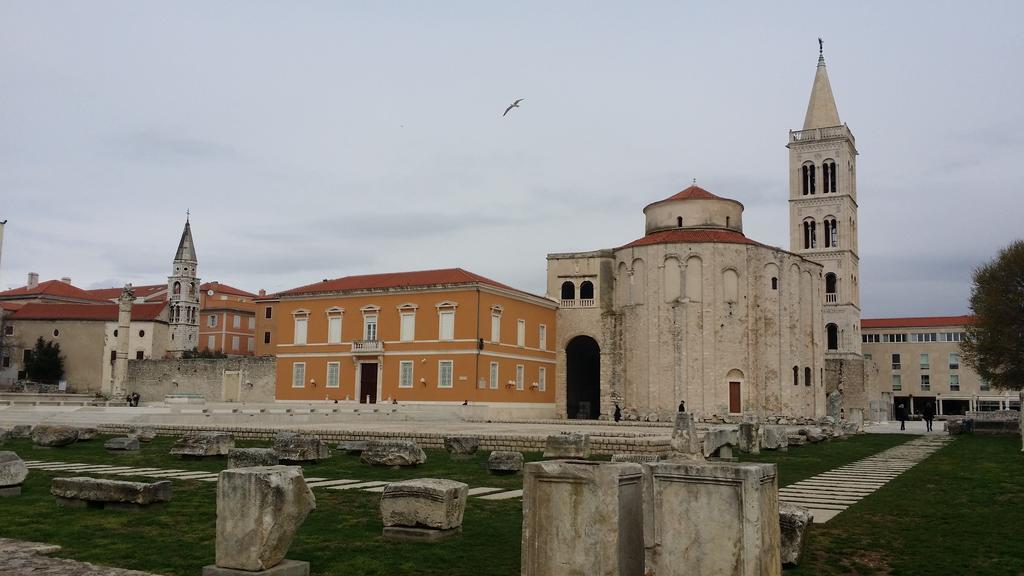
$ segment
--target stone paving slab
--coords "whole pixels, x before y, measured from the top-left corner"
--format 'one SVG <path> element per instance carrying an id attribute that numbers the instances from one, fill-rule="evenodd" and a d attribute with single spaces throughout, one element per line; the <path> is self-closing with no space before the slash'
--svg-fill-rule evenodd
<path id="1" fill-rule="evenodd" d="M 359 482 L 358 480 L 344 479 L 340 479 L 338 480 L 323 480 L 311 482 L 307 480 L 306 485 L 311 488 L 316 488 L 333 486 L 338 485 L 350 484 Z"/>
<path id="2" fill-rule="evenodd" d="M 103 566 L 61 558 L 52 558 L 45 555 L 60 551 L 61 546 L 0 538 L 0 575 L 9 576 L 157 576 L 144 572 Z"/>
<path id="3" fill-rule="evenodd" d="M 383 485 L 369 488 L 362 489 L 366 492 L 377 493 L 383 493 L 387 486 L 387 484 Z"/>
<path id="4" fill-rule="evenodd" d="M 366 488 L 374 487 L 388 484 L 388 482 L 382 481 L 368 481 L 364 482 L 360 482 L 353 484 L 349 484 L 337 486 L 333 486 L 326 488 L 329 490 L 344 490 Z"/>
<path id="5" fill-rule="evenodd" d="M 474 496 L 501 491 L 505 489 L 500 488 L 482 487 L 477 487 L 475 488 L 471 488 L 467 491 L 469 496 Z"/>

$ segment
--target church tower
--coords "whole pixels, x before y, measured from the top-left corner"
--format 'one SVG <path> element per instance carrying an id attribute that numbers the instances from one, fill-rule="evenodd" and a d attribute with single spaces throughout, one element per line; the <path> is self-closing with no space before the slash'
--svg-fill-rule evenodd
<path id="1" fill-rule="evenodd" d="M 819 58 L 803 128 L 789 133 L 790 204 L 791 251 L 823 266 L 824 322 L 827 359 L 857 358 L 861 355 L 857 200 L 855 140 L 849 128 L 841 122 L 833 95 L 819 38 Z"/>
<path id="2" fill-rule="evenodd" d="M 188 217 L 174 258 L 172 275 L 168 277 L 168 318 L 169 330 L 168 353 L 179 357 L 183 351 L 197 349 L 199 334 L 198 320 L 199 310 L 199 280 L 196 275 L 197 271 L 197 258 Z"/>

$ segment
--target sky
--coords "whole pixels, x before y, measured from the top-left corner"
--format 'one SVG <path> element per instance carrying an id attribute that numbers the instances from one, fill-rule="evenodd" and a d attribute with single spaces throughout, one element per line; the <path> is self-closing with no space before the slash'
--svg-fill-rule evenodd
<path id="1" fill-rule="evenodd" d="M 744 233 L 755 240 L 788 249 L 788 130 L 801 128 L 815 70 L 820 35 L 839 112 L 857 141 L 862 312 L 865 317 L 966 314 L 972 270 L 1024 233 L 1024 76 L 1024 2 L 786 2 L 408 1 L 0 1 L 0 220 L 7 220 L 0 263 L 0 289 L 21 286 L 30 270 L 47 279 L 68 276 L 82 288 L 165 282 L 188 209 L 203 280 L 270 292 L 351 274 L 460 267 L 534 293 L 545 293 L 546 254 L 617 247 L 643 235 L 643 207 L 692 183 L 745 204 Z M 504 107 L 519 97 L 522 105 L 502 118 Z"/>

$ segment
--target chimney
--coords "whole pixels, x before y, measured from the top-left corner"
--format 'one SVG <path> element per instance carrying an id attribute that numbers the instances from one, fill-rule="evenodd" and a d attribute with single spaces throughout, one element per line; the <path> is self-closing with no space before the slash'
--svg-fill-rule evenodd
<path id="1" fill-rule="evenodd" d="M 264 289 L 260 289 L 258 293 L 260 297 L 261 296 L 266 296 L 266 290 Z"/>
<path id="2" fill-rule="evenodd" d="M 71 277 L 66 276 L 61 278 L 61 282 L 65 283 L 70 285 L 72 281 Z"/>
<path id="3" fill-rule="evenodd" d="M 37 287 L 39 283 L 39 274 L 35 272 L 29 272 L 27 282 L 27 288 L 32 289 Z"/>

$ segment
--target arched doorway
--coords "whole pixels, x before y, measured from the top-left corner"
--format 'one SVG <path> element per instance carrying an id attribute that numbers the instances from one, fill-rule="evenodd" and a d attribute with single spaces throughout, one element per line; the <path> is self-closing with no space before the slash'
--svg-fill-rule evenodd
<path id="1" fill-rule="evenodd" d="M 570 341 L 566 347 L 566 360 L 567 376 L 566 380 L 567 408 L 567 417 L 573 419 L 597 419 L 600 414 L 600 349 L 598 343 L 592 338 L 588 336 L 577 336 Z"/>

